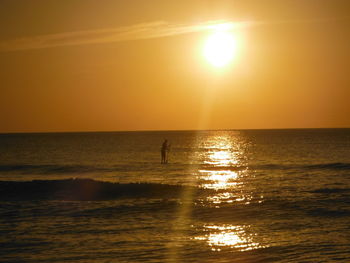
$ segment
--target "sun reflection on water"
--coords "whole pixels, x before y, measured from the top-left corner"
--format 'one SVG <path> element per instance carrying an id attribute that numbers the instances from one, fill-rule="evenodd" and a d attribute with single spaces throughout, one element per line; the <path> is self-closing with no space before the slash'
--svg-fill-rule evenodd
<path id="1" fill-rule="evenodd" d="M 228 203 L 239 202 L 237 203 L 242 203 L 246 205 L 250 204 L 253 199 L 254 198 L 250 195 L 236 195 L 232 193 L 228 192 L 224 192 L 222 193 L 218 193 L 212 196 L 207 197 L 207 201 L 208 201 L 214 204 Z M 257 202 L 261 203 L 261 199 Z"/>
<path id="2" fill-rule="evenodd" d="M 220 135 L 222 136 L 217 136 L 209 137 L 205 142 L 203 146 L 209 151 L 204 156 L 203 162 L 205 165 L 203 169 L 199 169 L 197 176 L 200 182 L 202 188 L 217 190 L 216 194 L 207 197 L 207 201 L 208 201 L 214 204 L 240 202 L 248 202 L 252 199 L 251 196 L 242 195 L 239 190 L 243 185 L 242 177 L 245 177 L 246 170 L 242 162 L 242 157 L 244 153 L 241 149 L 241 143 L 235 137 Z"/>
<path id="3" fill-rule="evenodd" d="M 207 164 L 213 165 L 217 167 L 223 167 L 232 165 L 236 165 L 238 164 L 237 153 L 231 152 L 230 153 L 229 149 L 219 149 L 221 150 L 217 150 L 209 152 L 208 160 L 205 160 L 204 163 Z"/>
<path id="4" fill-rule="evenodd" d="M 234 171 L 226 170 L 199 170 L 200 175 L 199 178 L 200 179 L 206 182 L 202 184 L 203 188 L 219 190 L 217 189 L 226 189 L 226 188 L 235 186 L 239 183 L 236 180 L 238 176 L 238 173 Z"/>
<path id="5" fill-rule="evenodd" d="M 250 173 L 247 167 L 247 162 L 248 158 L 246 153 L 247 143 L 238 136 L 234 134 L 226 132 L 222 132 L 219 136 L 208 136 L 207 139 L 202 141 L 198 147 L 201 150 L 198 156 L 202 164 L 196 171 L 196 178 L 201 188 L 215 191 L 209 191 L 205 198 L 199 200 L 199 205 L 210 206 L 217 208 L 225 208 L 229 207 L 233 209 L 239 206 L 249 206 L 252 202 L 261 203 L 264 196 L 255 196 L 253 189 L 248 185 Z M 200 227 L 201 233 L 193 239 L 195 240 L 201 240 L 206 242 L 213 251 L 220 251 L 228 248 L 240 251 L 247 251 L 267 247 L 259 244 L 259 238 L 250 225 L 214 225 L 208 224 Z"/>
<path id="6" fill-rule="evenodd" d="M 236 170 L 240 165 L 239 157 L 240 153 L 239 153 L 237 145 L 233 144 L 231 136 L 214 136 L 209 138 L 203 145 L 209 151 L 205 154 L 203 162 L 207 168 L 198 170 L 199 174 L 198 178 L 202 181 L 205 181 L 202 185 L 203 188 L 219 190 L 220 189 L 224 189 L 231 188 L 240 183 L 237 180 L 239 176 L 238 172 Z"/>
<path id="7" fill-rule="evenodd" d="M 213 251 L 219 251 L 223 248 L 233 248 L 239 251 L 245 251 L 262 248 L 266 247 L 254 241 L 255 234 L 248 233 L 247 231 L 250 227 L 249 225 L 247 226 L 221 225 L 223 226 L 211 225 L 205 225 L 203 228 L 204 232 L 209 232 L 203 236 L 195 237 L 195 240 L 202 240 L 206 241 Z"/>

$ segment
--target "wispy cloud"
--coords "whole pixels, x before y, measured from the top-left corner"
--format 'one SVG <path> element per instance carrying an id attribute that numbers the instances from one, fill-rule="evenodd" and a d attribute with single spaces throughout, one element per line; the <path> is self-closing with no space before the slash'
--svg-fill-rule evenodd
<path id="1" fill-rule="evenodd" d="M 69 32 L 54 34 L 43 35 L 13 39 L 5 41 L 0 41 L 0 52 L 48 48 L 62 46 L 84 45 L 87 44 L 106 43 L 155 38 L 157 38 L 192 33 L 208 31 L 216 28 L 220 25 L 230 29 L 241 28 L 245 28 L 253 26 L 280 24 L 289 24 L 331 22 L 343 20 L 349 20 L 349 17 L 338 17 L 336 18 L 310 19 L 304 20 L 264 21 L 248 21 L 238 22 L 219 20 L 210 21 L 194 24 L 175 24 L 162 21 L 158 21 L 114 28 Z"/>
<path id="2" fill-rule="evenodd" d="M 133 40 L 157 38 L 205 31 L 210 30 L 218 24 L 225 24 L 231 27 L 245 27 L 251 24 L 248 22 L 242 22 L 234 23 L 230 21 L 209 21 L 197 24 L 173 24 L 162 21 L 157 21 L 155 22 L 138 24 L 134 25 L 115 28 L 93 30 L 69 32 L 54 34 L 43 35 L 13 39 L 0 42 L 0 52 L 4 52 L 20 50 L 38 49 L 62 46 L 68 46 L 101 43 L 119 42 Z"/>

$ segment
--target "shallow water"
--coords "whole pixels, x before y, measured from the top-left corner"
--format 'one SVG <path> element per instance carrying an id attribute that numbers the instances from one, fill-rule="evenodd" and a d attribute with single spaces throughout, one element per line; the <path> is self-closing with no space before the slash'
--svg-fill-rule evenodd
<path id="1" fill-rule="evenodd" d="M 0 257 L 7 262 L 257 262 L 350 262 L 350 256 L 350 137 L 350 129 L 319 129 L 315 130 L 277 130 L 134 132 L 102 133 L 20 134 L 0 135 L 0 180 L 9 182 L 0 182 Z M 171 142 L 171 148 L 168 165 L 160 165 L 160 146 L 165 137 Z M 29 183 L 23 181 L 40 180 Z"/>

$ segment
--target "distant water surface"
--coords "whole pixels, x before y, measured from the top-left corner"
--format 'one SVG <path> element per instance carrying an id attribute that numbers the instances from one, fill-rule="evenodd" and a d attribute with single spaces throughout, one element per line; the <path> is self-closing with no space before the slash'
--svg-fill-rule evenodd
<path id="1" fill-rule="evenodd" d="M 290 130 L 186 131 L 152 132 L 71 133 L 29 134 L 0 134 L 0 257 L 7 262 L 240 262 L 350 262 L 350 129 L 303 129 Z M 160 164 L 160 148 L 165 137 L 171 144 L 168 165 Z"/>

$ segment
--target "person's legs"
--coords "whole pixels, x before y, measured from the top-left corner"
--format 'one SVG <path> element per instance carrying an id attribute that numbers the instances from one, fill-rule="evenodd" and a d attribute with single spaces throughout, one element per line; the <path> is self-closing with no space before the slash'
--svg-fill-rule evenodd
<path id="1" fill-rule="evenodd" d="M 161 163 L 164 164 L 166 162 L 166 158 L 165 153 L 163 150 L 161 153 Z"/>

